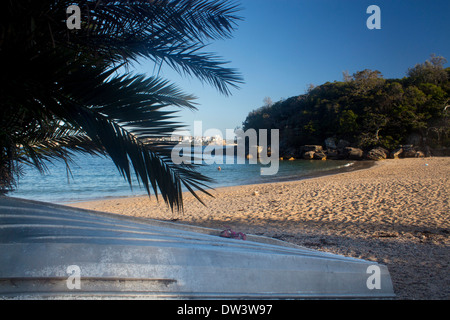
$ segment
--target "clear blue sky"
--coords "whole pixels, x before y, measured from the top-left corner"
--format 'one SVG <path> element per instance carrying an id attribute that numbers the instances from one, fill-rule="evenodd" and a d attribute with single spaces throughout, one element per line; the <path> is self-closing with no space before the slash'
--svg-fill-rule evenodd
<path id="1" fill-rule="evenodd" d="M 342 81 L 342 71 L 348 70 L 349 74 L 366 69 L 379 70 L 385 78 L 403 78 L 409 68 L 428 59 L 431 53 L 444 56 L 450 61 L 450 0 L 370 0 L 239 0 L 243 9 L 240 13 L 244 20 L 240 23 L 232 39 L 215 42 L 208 46 L 207 51 L 214 52 L 230 62 L 229 66 L 238 69 L 245 81 L 239 90 L 233 90 L 230 97 L 223 96 L 215 89 L 194 79 L 181 78 L 165 65 L 160 75 L 174 82 L 186 92 L 198 96 L 198 112 L 185 111 L 179 112 L 180 120 L 192 130 L 194 120 L 203 120 L 203 129 L 216 128 L 223 131 L 240 126 L 249 112 L 263 105 L 263 98 L 268 97 L 275 101 L 304 93 L 309 84 L 319 85 L 329 81 Z M 366 21 L 370 15 L 365 12 L 370 5 L 378 5 L 381 10 L 381 30 L 369 30 L 366 26 Z M 135 71 L 152 75 L 154 65 L 142 64 Z"/>

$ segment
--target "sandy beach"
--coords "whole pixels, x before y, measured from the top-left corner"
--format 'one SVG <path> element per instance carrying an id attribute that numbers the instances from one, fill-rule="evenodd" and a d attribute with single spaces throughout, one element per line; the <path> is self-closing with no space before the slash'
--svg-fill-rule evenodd
<path id="1" fill-rule="evenodd" d="M 392 277 L 395 292 L 398 299 L 450 299 L 449 237 L 450 229 L 449 208 L 450 158 L 414 158 L 379 161 L 372 168 L 304 180 L 222 188 L 212 191 L 214 198 L 201 195 L 208 206 L 204 206 L 192 196 L 186 193 L 183 213 L 171 212 L 163 202 L 158 203 L 155 198 L 141 197 L 113 199 L 71 204 L 76 207 L 133 216 L 172 221 L 222 230 L 229 227 L 238 232 L 267 236 L 310 248 L 327 252 L 374 261 L 387 265 Z"/>

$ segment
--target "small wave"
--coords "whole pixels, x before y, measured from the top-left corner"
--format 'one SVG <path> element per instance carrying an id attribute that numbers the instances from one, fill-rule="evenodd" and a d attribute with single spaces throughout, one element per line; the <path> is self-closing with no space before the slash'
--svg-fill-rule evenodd
<path id="1" fill-rule="evenodd" d="M 346 164 L 340 167 L 349 167 L 354 165 L 354 162 L 352 162 L 347 164 Z"/>

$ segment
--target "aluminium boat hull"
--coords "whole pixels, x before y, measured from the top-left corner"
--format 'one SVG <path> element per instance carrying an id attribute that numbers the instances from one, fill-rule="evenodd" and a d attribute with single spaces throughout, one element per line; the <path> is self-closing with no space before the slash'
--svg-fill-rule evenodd
<path id="1" fill-rule="evenodd" d="M 390 275 L 386 266 L 373 262 L 316 251 L 264 237 L 249 236 L 246 241 L 219 237 L 219 231 L 165 222 L 90 211 L 52 204 L 6 197 L 0 197 L 0 298 L 9 299 L 298 299 L 308 298 L 345 299 L 351 298 L 364 299 L 393 298 L 394 294 Z"/>

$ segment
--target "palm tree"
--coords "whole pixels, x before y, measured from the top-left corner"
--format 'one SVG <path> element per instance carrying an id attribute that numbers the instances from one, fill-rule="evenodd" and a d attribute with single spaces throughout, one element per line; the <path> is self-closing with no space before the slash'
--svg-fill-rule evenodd
<path id="1" fill-rule="evenodd" d="M 184 93 L 174 85 L 156 75 L 149 77 L 127 71 L 133 64 L 145 59 L 153 61 L 157 68 L 167 65 L 184 75 L 193 76 L 216 87 L 220 93 L 227 95 L 243 81 L 236 70 L 225 67 L 225 62 L 215 55 L 203 52 L 208 41 L 229 38 L 241 17 L 235 16 L 239 9 L 237 5 L 226 0 L 85 0 L 77 2 L 81 12 L 81 30 L 69 30 L 66 26 L 66 8 L 73 3 L 66 0 L 9 0 L 2 3 L 0 20 L 0 61 L 2 65 L 0 95 L 1 112 L 0 125 L 0 189 L 9 190 L 13 187 L 23 164 L 30 164 L 42 171 L 46 171 L 46 162 L 55 159 L 63 159 L 69 168 L 74 152 L 109 156 L 131 186 L 132 170 L 149 194 L 153 191 L 158 199 L 158 193 L 172 209 L 183 210 L 182 185 L 202 201 L 195 191 L 207 193 L 207 185 L 211 180 L 199 173 L 193 165 L 174 165 L 169 157 L 173 144 L 155 138 L 168 136 L 182 125 L 175 121 L 175 112 L 166 110 L 167 106 L 195 109 L 195 97 Z"/>

